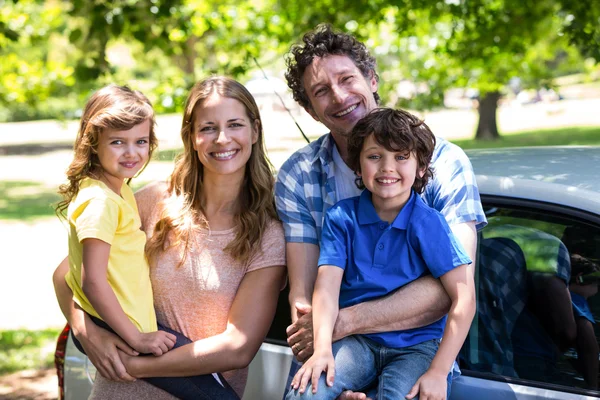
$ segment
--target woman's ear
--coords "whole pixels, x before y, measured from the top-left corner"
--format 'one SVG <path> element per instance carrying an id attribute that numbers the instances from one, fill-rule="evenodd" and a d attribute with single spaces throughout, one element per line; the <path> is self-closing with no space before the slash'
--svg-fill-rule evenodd
<path id="1" fill-rule="evenodd" d="M 255 119 L 253 123 L 252 130 L 252 144 L 254 144 L 257 142 L 259 135 L 261 124 L 259 120 L 257 119 Z"/>

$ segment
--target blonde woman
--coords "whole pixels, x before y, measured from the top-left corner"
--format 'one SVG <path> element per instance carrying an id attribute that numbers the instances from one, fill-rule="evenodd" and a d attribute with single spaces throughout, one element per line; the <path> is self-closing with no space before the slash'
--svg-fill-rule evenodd
<path id="1" fill-rule="evenodd" d="M 278 293 L 285 281 L 285 259 L 283 229 L 277 219 L 273 198 L 273 177 L 264 146 L 262 125 L 256 103 L 248 91 L 236 81 L 222 77 L 211 77 L 194 85 L 186 103 L 181 133 L 184 149 L 167 184 L 157 183 L 140 190 L 136 195 L 143 228 L 148 238 L 146 250 L 149 259 L 156 314 L 159 322 L 188 336 L 193 342 L 155 358 L 133 356 L 130 348 L 117 337 L 90 324 L 85 315 L 73 307 L 68 287 L 60 281 L 65 272 L 64 261 L 57 270 L 54 279 L 58 299 L 75 334 L 100 372 L 94 385 L 91 398 L 172 398 L 168 394 L 140 380 L 128 384 L 133 378 L 188 376 L 220 372 L 241 398 L 247 378 L 247 367 L 259 348 L 268 330 L 275 311 Z"/>

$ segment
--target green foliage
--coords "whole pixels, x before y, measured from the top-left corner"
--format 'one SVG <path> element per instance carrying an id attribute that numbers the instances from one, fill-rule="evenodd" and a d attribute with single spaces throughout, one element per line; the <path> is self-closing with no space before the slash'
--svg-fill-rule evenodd
<path id="1" fill-rule="evenodd" d="M 56 329 L 46 329 L 41 331 L 19 330 L 10 330 L 0 331 L 0 374 L 6 374 L 21 370 L 37 368 L 46 368 L 52 366 L 54 358 L 53 355 L 56 341 L 60 331 Z"/>

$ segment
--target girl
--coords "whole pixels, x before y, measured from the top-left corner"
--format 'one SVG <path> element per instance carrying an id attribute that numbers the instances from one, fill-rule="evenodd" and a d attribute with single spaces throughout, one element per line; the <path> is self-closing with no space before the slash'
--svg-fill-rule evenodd
<path id="1" fill-rule="evenodd" d="M 93 94 L 86 105 L 74 147 L 74 158 L 67 172 L 69 183 L 61 186 L 59 192 L 64 196 L 56 210 L 63 214 L 66 208 L 69 225 L 69 270 L 64 279 L 73 293 L 73 300 L 99 325 L 116 333 L 138 353 L 151 353 L 159 357 L 178 344 L 190 341 L 172 331 L 158 330 L 148 266 L 144 252 L 146 237 L 140 229 L 141 223 L 133 192 L 126 183 L 145 167 L 157 143 L 154 131 L 154 112 L 148 99 L 140 92 L 116 85 L 109 85 Z M 218 398 L 237 398 L 230 388 L 224 388 L 211 375 L 186 379 L 163 379 L 150 382 L 181 398 L 211 398 L 198 385 L 205 387 L 212 381 L 216 393 L 223 394 Z M 75 337 L 74 343 L 83 351 Z"/>
<path id="2" fill-rule="evenodd" d="M 135 193 L 143 228 L 148 238 L 147 253 L 149 257 L 154 300 L 158 321 L 182 332 L 195 341 L 191 344 L 175 349 L 158 358 L 132 357 L 116 350 L 124 347 L 117 339 L 96 327 L 88 328 L 86 315 L 72 308 L 68 289 L 61 279 L 65 270 L 64 263 L 57 269 L 54 280 L 58 298 L 69 322 L 101 373 L 97 375 L 91 399 L 172 398 L 141 380 L 131 383 L 124 383 L 135 377 L 170 376 L 187 376 L 220 371 L 239 396 L 243 395 L 250 363 L 267 333 L 275 312 L 278 295 L 285 281 L 285 245 L 282 226 L 277 219 L 273 197 L 273 174 L 264 146 L 262 125 L 257 105 L 245 87 L 234 80 L 223 77 L 211 77 L 197 83 L 192 89 L 186 102 L 181 132 L 184 150 L 177 161 L 169 182 L 152 184 Z"/>

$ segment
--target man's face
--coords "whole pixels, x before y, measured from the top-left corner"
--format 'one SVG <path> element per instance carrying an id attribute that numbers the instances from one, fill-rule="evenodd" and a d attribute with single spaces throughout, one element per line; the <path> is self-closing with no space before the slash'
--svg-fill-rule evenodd
<path id="1" fill-rule="evenodd" d="M 377 81 L 372 71 L 370 77 L 365 78 L 359 69 L 349 57 L 342 55 L 331 55 L 321 58 L 315 58 L 310 66 L 306 68 L 303 77 L 303 84 L 313 109 L 307 110 L 313 118 L 322 123 L 330 129 L 336 139 L 344 138 L 349 134 L 356 123 L 370 111 L 377 106 L 373 93 L 377 91 Z"/>

